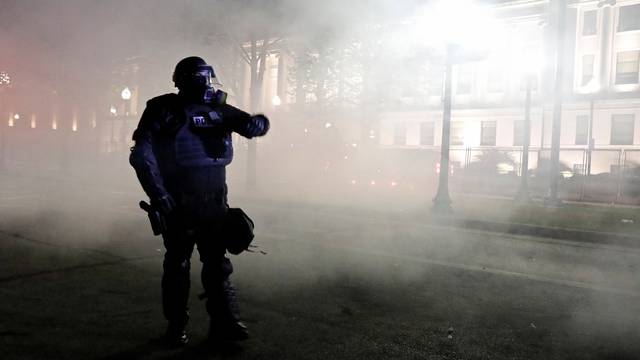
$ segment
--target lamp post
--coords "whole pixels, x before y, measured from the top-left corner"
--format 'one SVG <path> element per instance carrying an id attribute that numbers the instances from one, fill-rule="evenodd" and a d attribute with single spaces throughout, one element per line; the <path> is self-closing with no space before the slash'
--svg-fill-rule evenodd
<path id="1" fill-rule="evenodd" d="M 0 71 L 0 118 L 4 116 L 4 101 L 3 103 L 4 96 L 2 95 L 5 87 L 11 85 L 11 78 L 8 73 L 4 71 Z M 5 164 L 5 144 L 6 138 L 5 134 L 6 130 L 5 126 L 0 123 L 0 171 L 4 170 Z"/>
<path id="2" fill-rule="evenodd" d="M 113 104 L 110 108 L 111 124 L 110 134 L 109 147 L 108 152 L 112 152 L 113 150 L 114 145 L 115 141 L 115 133 L 114 135 L 115 129 L 114 130 L 115 124 L 115 118 L 117 115 L 117 109 Z"/>
<path id="3" fill-rule="evenodd" d="M 529 152 L 531 133 L 530 111 L 531 107 L 531 96 L 533 85 L 535 78 L 535 74 L 527 74 L 525 79 L 526 85 L 525 108 L 523 127 L 522 157 L 521 166 L 521 182 L 519 191 L 516 199 L 522 202 L 528 202 L 530 199 L 528 184 L 529 172 Z"/>
<path id="4" fill-rule="evenodd" d="M 555 45 L 555 78 L 553 107 L 552 130 L 549 179 L 549 195 L 546 201 L 548 205 L 556 206 L 562 203 L 558 198 L 560 151 L 560 139 L 562 111 L 562 105 L 564 73 L 564 48 L 566 5 L 566 0 L 556 0 L 553 4 L 552 11 L 554 11 L 555 19 L 556 38 Z"/>
<path id="5" fill-rule="evenodd" d="M 484 57 L 485 44 L 489 41 L 493 41 L 502 35 L 489 13 L 489 7 L 479 6 L 474 0 L 440 0 L 425 8 L 424 18 L 419 21 L 422 27 L 418 29 L 419 38 L 424 40 L 427 33 L 428 47 L 444 54 L 444 76 L 442 135 L 440 157 L 440 166 L 438 186 L 436 194 L 433 200 L 433 211 L 439 213 L 446 213 L 451 212 L 451 199 L 449 194 L 450 152 L 450 135 L 452 100 L 452 74 L 453 66 L 464 61 L 478 60 Z"/>
<path id="6" fill-rule="evenodd" d="M 130 112 L 129 106 L 130 104 L 130 100 L 132 95 L 131 90 L 127 87 L 125 87 L 121 92 L 121 97 L 123 101 L 123 115 L 128 116 Z"/>
<path id="7" fill-rule="evenodd" d="M 127 87 L 125 87 L 121 92 L 121 98 L 123 101 L 123 117 L 121 123 L 121 134 L 122 132 L 124 135 L 124 131 L 128 116 L 129 116 L 131 111 L 130 106 L 130 102 L 132 94 L 131 90 Z M 122 139 L 121 140 L 124 144 L 125 140 L 126 139 Z"/>
<path id="8" fill-rule="evenodd" d="M 433 210 L 437 212 L 444 213 L 451 212 L 451 199 L 449 193 L 449 188 L 448 184 L 449 178 L 450 127 L 451 119 L 452 85 L 452 73 L 454 44 L 447 44 L 445 58 L 444 86 L 443 103 L 442 137 L 440 159 L 440 167 L 438 187 L 436 194 L 433 200 Z"/>
<path id="9" fill-rule="evenodd" d="M 518 49 L 519 55 L 514 56 L 517 64 L 515 69 L 524 82 L 525 97 L 524 110 L 524 116 L 522 138 L 521 179 L 520 187 L 516 197 L 516 201 L 526 202 L 530 200 L 530 194 L 528 185 L 529 175 L 529 156 L 531 133 L 531 111 L 532 93 L 536 84 L 542 62 L 540 48 L 535 47 L 524 49 Z"/>

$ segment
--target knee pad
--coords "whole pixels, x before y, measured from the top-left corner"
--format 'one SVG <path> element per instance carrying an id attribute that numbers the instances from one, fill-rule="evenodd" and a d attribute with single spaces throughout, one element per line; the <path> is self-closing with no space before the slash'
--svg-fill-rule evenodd
<path id="1" fill-rule="evenodd" d="M 228 258 L 223 256 L 220 260 L 216 262 L 208 261 L 203 263 L 202 273 L 202 277 L 203 283 L 210 284 L 219 284 L 228 279 L 233 272 L 233 267 L 231 262 Z"/>
<path id="2" fill-rule="evenodd" d="M 167 273 L 179 275 L 189 275 L 190 269 L 190 259 L 173 259 L 166 256 L 163 264 L 163 268 L 166 274 Z"/>
<path id="3" fill-rule="evenodd" d="M 225 278 L 232 274 L 233 272 L 233 266 L 230 260 L 230 259 L 225 256 L 224 256 L 222 261 L 221 262 L 221 273 L 224 274 Z"/>

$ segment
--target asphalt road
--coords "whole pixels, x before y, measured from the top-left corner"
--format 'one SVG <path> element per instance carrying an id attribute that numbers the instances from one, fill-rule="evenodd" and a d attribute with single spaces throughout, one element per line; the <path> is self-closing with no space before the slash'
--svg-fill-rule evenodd
<path id="1" fill-rule="evenodd" d="M 151 236 L 143 214 L 134 207 L 138 194 L 107 190 L 95 191 L 88 185 L 13 181 L 0 180 L 0 352 L 2 359 L 166 359 L 170 358 L 291 359 L 637 359 L 640 355 L 640 251 L 634 249 L 423 225 L 419 222 L 325 207 L 239 200 L 231 204 L 244 207 L 257 221 L 256 252 L 233 258 L 242 313 L 253 338 L 239 345 L 212 347 L 206 343 L 207 315 L 196 295 L 200 292 L 198 256 L 193 257 L 191 344 L 183 349 L 167 349 L 159 339 L 164 329 L 159 298 L 162 252 L 159 239 Z"/>

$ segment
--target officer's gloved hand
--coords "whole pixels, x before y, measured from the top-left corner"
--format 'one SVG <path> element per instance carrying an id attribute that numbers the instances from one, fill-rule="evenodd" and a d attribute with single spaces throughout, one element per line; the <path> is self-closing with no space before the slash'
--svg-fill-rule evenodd
<path id="1" fill-rule="evenodd" d="M 268 131 L 270 126 L 269 121 L 266 116 L 260 114 L 252 116 L 247 128 L 252 137 L 255 136 L 261 136 L 265 135 Z"/>
<path id="2" fill-rule="evenodd" d="M 167 215 L 171 213 L 176 206 L 175 202 L 169 194 L 165 194 L 165 195 L 155 199 L 151 199 L 151 206 L 159 211 L 164 215 Z"/>

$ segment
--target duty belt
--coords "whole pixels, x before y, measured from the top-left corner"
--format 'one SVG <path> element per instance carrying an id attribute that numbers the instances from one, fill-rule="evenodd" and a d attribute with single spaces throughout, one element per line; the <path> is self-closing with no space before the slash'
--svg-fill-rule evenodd
<path id="1" fill-rule="evenodd" d="M 213 192 L 208 192 L 193 194 L 182 193 L 180 196 L 180 205 L 186 206 L 196 204 L 202 204 L 209 203 L 222 204 L 226 202 L 225 197 L 224 190 Z"/>

